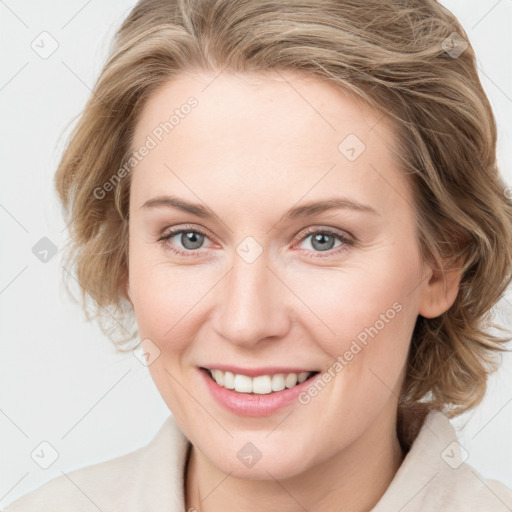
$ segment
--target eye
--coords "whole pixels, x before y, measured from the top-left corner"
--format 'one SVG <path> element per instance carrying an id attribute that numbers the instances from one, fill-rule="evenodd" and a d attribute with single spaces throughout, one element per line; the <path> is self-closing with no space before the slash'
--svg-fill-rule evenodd
<path id="1" fill-rule="evenodd" d="M 203 231 L 193 228 L 186 228 L 172 229 L 156 241 L 163 243 L 166 248 L 167 249 L 176 254 L 187 257 L 196 256 L 195 251 L 200 249 L 207 235 Z M 183 250 L 176 246 L 177 242 L 183 246 Z M 176 242 L 171 240 L 176 237 Z"/>
<path id="2" fill-rule="evenodd" d="M 302 237 L 300 241 L 304 242 L 310 238 L 310 244 L 313 249 L 307 249 L 314 253 L 314 257 L 324 257 L 338 254 L 346 250 L 355 243 L 354 240 L 339 232 L 329 229 L 310 228 Z M 336 240 L 340 241 L 339 245 L 335 246 Z M 323 252 L 328 254 L 317 254 Z"/>

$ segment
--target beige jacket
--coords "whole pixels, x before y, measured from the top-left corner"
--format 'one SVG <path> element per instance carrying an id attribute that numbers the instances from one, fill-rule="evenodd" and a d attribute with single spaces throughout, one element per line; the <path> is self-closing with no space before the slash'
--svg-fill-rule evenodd
<path id="1" fill-rule="evenodd" d="M 140 449 L 110 460 L 73 471 L 68 474 L 57 477 L 12 503 L 6 508 L 6 512 L 184 512 L 184 469 L 190 443 L 179 428 L 173 417 L 169 416 L 151 442 Z M 431 410 L 411 438 L 412 444 L 402 464 L 390 485 L 371 512 L 512 512 L 512 491 L 501 483 L 485 479 L 463 460 L 465 453 L 457 442 L 456 433 L 448 418 L 440 412 Z M 412 431 L 409 426 L 405 431 Z"/>

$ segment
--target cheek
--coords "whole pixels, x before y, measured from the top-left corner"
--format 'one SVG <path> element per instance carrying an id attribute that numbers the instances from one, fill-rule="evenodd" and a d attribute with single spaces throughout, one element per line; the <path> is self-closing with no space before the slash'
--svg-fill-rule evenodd
<path id="1" fill-rule="evenodd" d="M 308 336 L 329 356 L 324 369 L 324 384 L 317 387 L 320 391 L 315 395 L 312 389 L 303 396 L 303 403 L 312 408 L 310 416 L 317 418 L 325 416 L 324 432 L 334 447 L 341 442 L 336 433 L 329 426 L 333 420 L 347 422 L 346 417 L 371 418 L 391 398 L 399 395 L 402 375 L 417 314 L 416 298 L 411 292 L 415 267 L 406 268 L 390 264 L 382 260 L 384 264 L 371 267 L 352 268 L 342 273 L 325 270 L 325 277 L 315 280 L 314 294 L 310 290 L 307 305 L 320 317 L 321 323 L 307 312 L 307 320 L 302 324 L 308 331 Z M 361 425 L 355 420 L 350 420 L 346 425 L 348 437 L 356 435 Z M 314 397 L 318 395 L 324 397 L 322 389 L 325 385 L 330 399 Z M 297 293 L 305 295 L 307 288 L 305 284 Z"/>
<path id="2" fill-rule="evenodd" d="M 384 347 L 406 350 L 417 314 L 416 296 L 411 293 L 417 269 L 412 254 L 408 265 L 403 264 L 404 259 L 391 257 L 373 259 L 372 265 L 363 264 L 337 269 L 318 269 L 313 280 L 311 275 L 294 276 L 293 281 L 293 289 L 306 305 L 302 316 L 304 327 L 309 330 L 310 337 L 322 345 L 323 350 L 334 359 L 351 348 L 354 341 L 363 347 L 372 340 L 378 340 L 380 345 L 378 357 L 385 356 Z"/>
<path id="3" fill-rule="evenodd" d="M 153 339 L 160 344 L 164 339 L 175 338 L 175 333 L 180 331 L 180 319 L 185 317 L 199 299 L 190 280 L 180 279 L 181 274 L 177 272 L 169 272 L 165 273 L 159 272 L 158 268 L 154 267 L 150 270 L 142 271 L 131 285 L 133 303 L 139 329 L 140 336 Z M 171 275 L 175 278 L 170 279 Z"/>
<path id="4" fill-rule="evenodd" d="M 140 339 L 151 339 L 164 355 L 172 355 L 181 353 L 187 349 L 194 332 L 204 321 L 204 307 L 208 293 L 213 287 L 218 277 L 215 271 L 200 271 L 193 265 L 172 264 L 161 255 L 154 255 L 155 251 L 145 250 L 133 246 L 133 258 L 130 254 L 130 293 L 137 321 Z M 157 360 L 162 362 L 164 358 Z"/>

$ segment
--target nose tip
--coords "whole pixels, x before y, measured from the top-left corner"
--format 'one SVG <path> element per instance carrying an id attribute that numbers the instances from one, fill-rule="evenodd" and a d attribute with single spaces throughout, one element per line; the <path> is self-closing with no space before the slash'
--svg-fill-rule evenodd
<path id="1" fill-rule="evenodd" d="M 260 256 L 249 264 L 243 257 L 236 257 L 233 265 L 224 281 L 216 308 L 215 320 L 214 324 L 218 333 L 232 343 L 242 346 L 253 346 L 261 340 L 268 338 L 278 338 L 284 336 L 290 327 L 290 317 L 283 286 L 273 273 L 264 257 Z"/>

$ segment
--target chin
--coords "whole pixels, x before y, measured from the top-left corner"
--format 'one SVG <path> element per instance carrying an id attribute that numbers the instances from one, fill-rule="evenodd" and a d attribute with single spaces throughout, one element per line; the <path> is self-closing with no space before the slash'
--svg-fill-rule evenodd
<path id="1" fill-rule="evenodd" d="M 251 436 L 243 437 L 247 439 L 252 437 L 253 441 L 242 441 L 240 437 L 236 436 L 231 445 L 223 447 L 214 451 L 207 450 L 203 453 L 218 469 L 232 477 L 245 480 L 267 480 L 292 478 L 308 470 L 315 463 L 310 458 L 312 454 L 307 454 L 303 452 L 304 445 L 295 447 L 289 443 L 277 438 L 274 443 L 264 439 L 260 442 Z"/>

